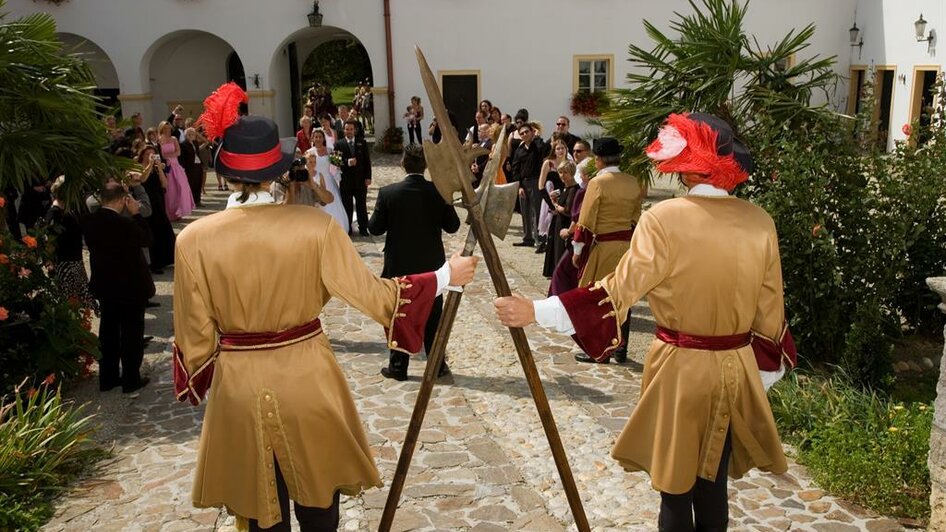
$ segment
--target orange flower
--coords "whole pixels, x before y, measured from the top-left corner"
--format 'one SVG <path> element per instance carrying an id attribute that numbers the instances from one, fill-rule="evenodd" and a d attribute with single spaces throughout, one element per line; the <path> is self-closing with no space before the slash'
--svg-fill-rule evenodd
<path id="1" fill-rule="evenodd" d="M 0 197 L 0 208 L 3 208 L 5 205 L 5 197 L 1 196 Z"/>
<path id="2" fill-rule="evenodd" d="M 35 388 L 31 387 L 28 391 L 27 393 L 27 397 L 31 399 L 32 398 L 36 395 L 37 391 Z"/>
<path id="3" fill-rule="evenodd" d="M 25 245 L 29 248 L 34 249 L 38 246 L 37 241 L 34 237 L 30 236 L 24 236 L 22 240 Z"/>
<path id="4" fill-rule="evenodd" d="M 43 381 L 43 383 L 48 386 L 53 385 L 56 381 L 56 377 L 54 373 L 50 373 Z"/>
<path id="5" fill-rule="evenodd" d="M 822 229 L 823 228 L 821 224 L 817 224 L 813 227 L 811 232 L 813 237 L 818 237 Z"/>
<path id="6" fill-rule="evenodd" d="M 8 310 L 4 307 L 0 306 L 0 321 L 3 321 L 9 318 L 9 314 Z"/>
<path id="7" fill-rule="evenodd" d="M 10 262 L 9 257 L 5 254 L 0 254 L 0 264 L 7 264 Z"/>

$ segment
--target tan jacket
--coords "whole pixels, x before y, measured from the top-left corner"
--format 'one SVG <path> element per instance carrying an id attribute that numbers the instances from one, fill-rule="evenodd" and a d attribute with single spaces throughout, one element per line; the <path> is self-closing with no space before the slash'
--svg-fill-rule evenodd
<path id="1" fill-rule="evenodd" d="M 601 282 L 614 304 L 617 316 L 622 316 L 645 293 L 656 323 L 664 327 L 691 335 L 722 336 L 753 331 L 772 339 L 779 338 L 784 319 L 782 278 L 777 237 L 773 221 L 765 211 L 736 197 L 684 197 L 661 202 L 642 215 L 629 249 L 613 273 Z M 628 469 L 649 471 L 654 489 L 676 494 L 690 490 L 697 477 L 714 480 L 728 428 L 732 432 L 733 450 L 729 474 L 738 478 L 753 467 L 780 474 L 788 469 L 776 427 L 751 346 L 725 351 L 703 351 L 676 347 L 655 339 L 647 353 L 640 399 L 611 454 Z"/>
<path id="2" fill-rule="evenodd" d="M 291 499 L 307 506 L 328 507 L 336 490 L 355 495 L 363 488 L 382 484 L 344 375 L 334 357 L 326 333 L 295 344 L 266 351 L 222 352 L 217 358 L 201 434 L 193 492 L 195 507 L 226 506 L 238 516 L 258 519 L 262 528 L 274 525 L 280 518 L 275 486 L 274 455 L 285 478 Z M 177 240 L 174 292 L 174 336 L 189 374 L 199 373 L 215 353 L 218 333 L 282 331 L 316 319 L 330 297 L 338 297 L 386 327 L 391 325 L 399 294 L 397 281 L 378 278 L 367 269 L 346 235 L 327 213 L 306 206 L 269 204 L 232 208 L 196 221 L 182 231 Z"/>
<path id="3" fill-rule="evenodd" d="M 603 234 L 612 232 L 629 230 L 640 218 L 644 192 L 638 179 L 625 173 L 601 173 L 589 181 L 579 215 L 578 225 L 594 234 Z M 579 282 L 580 287 L 587 286 L 611 273 L 630 245 L 628 241 L 609 241 L 594 244 Z"/>

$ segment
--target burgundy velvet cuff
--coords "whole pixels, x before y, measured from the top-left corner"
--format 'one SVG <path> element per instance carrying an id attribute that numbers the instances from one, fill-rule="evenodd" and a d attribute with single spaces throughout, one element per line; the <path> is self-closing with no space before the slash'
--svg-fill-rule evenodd
<path id="1" fill-rule="evenodd" d="M 794 368 L 797 363 L 797 354 L 796 347 L 789 329 L 787 323 L 784 323 L 777 341 L 753 332 L 751 343 L 759 369 L 763 371 L 778 371 L 783 363 L 789 368 Z"/>
<path id="2" fill-rule="evenodd" d="M 575 230 L 572 238 L 573 242 L 582 243 L 587 243 L 591 241 L 594 235 L 591 231 L 584 227 L 576 224 Z"/>
<path id="3" fill-rule="evenodd" d="M 399 277 L 394 280 L 398 283 L 397 304 L 389 325 L 385 330 L 389 348 L 409 354 L 416 354 L 422 349 L 423 345 L 425 326 L 436 297 L 437 283 L 436 274 L 432 272 L 421 274 L 416 274 Z"/>
<path id="4" fill-rule="evenodd" d="M 175 394 L 178 401 L 189 400 L 192 405 L 198 405 L 205 396 L 211 385 L 214 371 L 214 364 L 216 357 L 213 357 L 192 375 L 189 375 L 183 361 L 183 353 L 175 342 L 173 346 L 173 355 L 172 359 Z"/>
<path id="5" fill-rule="evenodd" d="M 558 296 L 568 315 L 576 332 L 572 336 L 578 346 L 589 356 L 597 361 L 607 360 L 611 352 L 618 348 L 622 341 L 620 329 L 620 323 L 610 297 L 598 282 L 594 286 L 573 289 L 563 293 Z"/>

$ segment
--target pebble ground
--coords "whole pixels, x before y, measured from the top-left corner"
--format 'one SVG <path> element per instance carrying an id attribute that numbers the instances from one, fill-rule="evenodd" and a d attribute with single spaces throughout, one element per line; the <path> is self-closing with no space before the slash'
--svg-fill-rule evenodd
<path id="1" fill-rule="evenodd" d="M 551 532 L 576 529 L 534 405 L 508 333 L 495 320 L 492 309 L 493 289 L 484 269 L 464 294 L 447 353 L 453 374 L 436 385 L 393 529 L 484 532 L 514 530 Z M 170 366 L 172 268 L 156 279 L 159 307 L 148 311 L 145 333 L 156 336 L 147 352 L 144 372 L 153 382 L 139 393 L 124 395 L 117 391 L 99 394 L 93 378 L 66 391 L 76 401 L 87 402 L 102 426 L 96 438 L 114 452 L 95 472 L 58 501 L 56 516 L 43 530 L 154 531 L 233 530 L 233 519 L 225 510 L 192 508 L 190 494 L 203 408 L 174 402 Z M 654 323 L 645 302 L 634 307 L 630 354 L 637 361 L 622 365 L 586 365 L 572 360 L 576 350 L 570 338 L 530 326 L 526 332 L 593 531 L 655 531 L 660 496 L 651 489 L 646 474 L 625 472 L 608 456 L 614 441 L 636 403 L 641 380 L 640 363 L 652 338 Z M 408 382 L 387 381 L 378 372 L 387 359 L 382 327 L 338 301 L 331 301 L 321 318 L 362 415 L 383 479 L 392 479 L 425 364 L 421 359 L 412 360 Z M 874 532 L 903 530 L 897 521 L 872 514 L 824 493 L 812 482 L 805 469 L 792 462 L 788 473 L 777 476 L 755 472 L 730 484 L 730 531 L 763 531 Z M 537 299 L 545 294 L 548 281 L 541 276 L 541 256 L 511 245 L 521 233 L 517 216 L 509 237 L 498 245 L 512 290 Z M 387 492 L 384 487 L 342 501 L 340 531 L 376 531 Z M 402 179 L 394 156 L 378 156 L 369 201 L 376 197 L 377 187 Z M 371 269 L 381 271 L 383 238 L 358 238 L 354 243 Z M 209 190 L 203 206 L 193 216 L 203 216 L 224 208 L 226 193 Z M 649 201 L 658 201 L 678 193 L 669 181 L 654 186 Z M 466 226 L 447 240 L 447 250 L 460 249 Z"/>

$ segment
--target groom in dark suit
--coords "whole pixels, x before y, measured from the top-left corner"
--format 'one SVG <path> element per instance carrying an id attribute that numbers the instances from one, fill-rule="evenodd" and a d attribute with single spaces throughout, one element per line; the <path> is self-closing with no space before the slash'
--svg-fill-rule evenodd
<path id="1" fill-rule="evenodd" d="M 454 208 L 445 202 L 432 183 L 423 178 L 426 167 L 423 148 L 417 144 L 405 146 L 401 165 L 408 174 L 403 181 L 381 188 L 368 227 L 372 235 L 386 234 L 384 250 L 384 264 L 381 276 L 387 278 L 435 270 L 446 261 L 441 232 L 455 233 L 460 228 L 460 221 Z M 393 349 L 390 353 L 389 365 L 381 370 L 382 375 L 400 381 L 406 380 L 409 355 Z M 426 353 L 430 352 L 442 311 L 442 297 L 437 297 L 426 324 L 424 344 Z M 445 358 L 439 370 L 439 377 L 450 373 Z"/>
<path id="2" fill-rule="evenodd" d="M 364 138 L 357 138 L 355 134 L 357 121 L 349 120 L 344 124 L 344 137 L 336 141 L 334 149 L 342 154 L 340 192 L 341 200 L 347 214 L 350 228 L 354 209 L 357 208 L 357 218 L 360 236 L 368 236 L 367 189 L 371 182 L 372 171 L 368 146 Z"/>
<path id="3" fill-rule="evenodd" d="M 90 253 L 91 276 L 89 285 L 92 293 L 100 302 L 101 314 L 99 337 L 101 355 L 99 379 L 100 391 L 107 391 L 119 385 L 126 394 L 146 386 L 150 379 L 140 377 L 140 368 L 143 358 L 144 315 L 146 303 L 155 293 L 155 287 L 142 249 L 151 246 L 151 235 L 146 220 L 139 214 L 140 205 L 120 182 L 109 181 L 98 195 L 101 208 L 83 218 L 82 231 Z"/>

